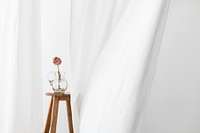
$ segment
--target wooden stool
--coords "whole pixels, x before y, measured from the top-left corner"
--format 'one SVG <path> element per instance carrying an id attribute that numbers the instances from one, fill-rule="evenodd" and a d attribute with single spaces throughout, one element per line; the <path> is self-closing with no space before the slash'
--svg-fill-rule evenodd
<path id="1" fill-rule="evenodd" d="M 71 109 L 70 96 L 69 92 L 68 94 L 59 93 L 56 92 L 52 93 L 46 93 L 47 96 L 51 96 L 51 100 L 48 114 L 46 124 L 44 131 L 44 133 L 49 133 L 50 130 L 50 133 L 56 133 L 56 129 L 57 119 L 58 113 L 59 101 L 66 101 L 67 111 L 68 119 L 69 133 L 73 133 L 73 129 L 72 116 Z"/>

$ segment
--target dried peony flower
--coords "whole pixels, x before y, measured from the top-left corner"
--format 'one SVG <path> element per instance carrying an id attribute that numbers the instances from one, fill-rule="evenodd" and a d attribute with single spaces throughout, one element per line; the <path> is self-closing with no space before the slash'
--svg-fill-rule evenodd
<path id="1" fill-rule="evenodd" d="M 62 62 L 62 60 L 58 57 L 54 57 L 53 59 L 53 63 L 56 65 L 60 65 Z"/>

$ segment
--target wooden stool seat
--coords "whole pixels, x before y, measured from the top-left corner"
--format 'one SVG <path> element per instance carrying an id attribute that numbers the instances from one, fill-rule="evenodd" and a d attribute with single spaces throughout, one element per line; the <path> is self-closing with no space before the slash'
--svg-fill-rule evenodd
<path id="1" fill-rule="evenodd" d="M 72 115 L 71 106 L 70 97 L 70 93 L 61 93 L 56 92 L 52 93 L 46 93 L 47 96 L 51 96 L 51 100 L 49 108 L 49 110 L 47 118 L 46 125 L 44 131 L 44 133 L 49 133 L 50 130 L 50 133 L 56 133 L 56 129 L 57 119 L 58 113 L 59 101 L 66 101 L 67 113 L 68 117 L 68 121 L 69 133 L 73 133 L 73 128 Z"/>

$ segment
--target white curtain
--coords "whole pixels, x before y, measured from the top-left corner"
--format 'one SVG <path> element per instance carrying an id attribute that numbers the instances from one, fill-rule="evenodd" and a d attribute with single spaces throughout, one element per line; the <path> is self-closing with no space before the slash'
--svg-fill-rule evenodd
<path id="1" fill-rule="evenodd" d="M 164 29 L 169 2 L 169 0 L 72 0 L 71 13 L 71 43 L 70 47 L 71 59 L 72 84 L 71 88 L 72 94 L 73 118 L 74 118 L 75 133 L 139 133 L 143 115 L 145 104 L 147 100 L 151 85 L 158 55 Z"/>
<path id="2" fill-rule="evenodd" d="M 0 55 L 1 59 L 0 66 L 0 127 L 0 133 L 42 133 L 42 99 L 41 76 L 41 64 L 40 41 L 40 0 L 0 0 Z"/>
<path id="3" fill-rule="evenodd" d="M 71 42 L 70 49 L 66 50 L 70 52 L 71 74 L 70 82 L 71 86 L 73 114 L 75 133 L 138 133 L 140 128 L 142 116 L 149 92 L 158 55 L 165 23 L 169 1 L 167 0 L 71 0 Z M 0 83 L 1 87 L 0 91 L 0 133 L 38 133 L 42 132 L 42 99 L 41 76 L 40 20 L 40 0 L 0 0 L 0 55 L 1 59 L 0 66 Z"/>

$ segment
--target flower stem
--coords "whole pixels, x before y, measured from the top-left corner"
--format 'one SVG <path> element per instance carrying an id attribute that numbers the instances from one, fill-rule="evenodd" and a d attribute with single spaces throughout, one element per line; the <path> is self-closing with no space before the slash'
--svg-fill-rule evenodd
<path id="1" fill-rule="evenodd" d="M 58 89 L 60 89 L 60 87 L 61 75 L 59 67 L 59 65 L 57 65 L 58 71 Z"/>

